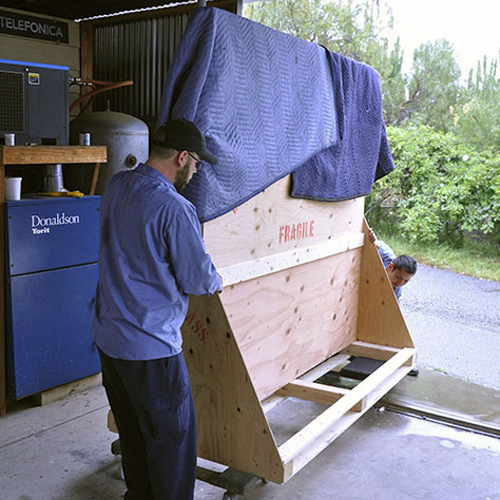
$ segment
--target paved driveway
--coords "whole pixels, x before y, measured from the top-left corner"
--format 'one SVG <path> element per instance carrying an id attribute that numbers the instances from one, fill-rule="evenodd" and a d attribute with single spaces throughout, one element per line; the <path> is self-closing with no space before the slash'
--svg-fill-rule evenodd
<path id="1" fill-rule="evenodd" d="M 403 290 L 401 305 L 406 321 L 418 351 L 418 366 L 430 368 L 479 384 L 500 389 L 500 282 L 477 279 L 451 272 L 420 265 L 416 276 Z"/>

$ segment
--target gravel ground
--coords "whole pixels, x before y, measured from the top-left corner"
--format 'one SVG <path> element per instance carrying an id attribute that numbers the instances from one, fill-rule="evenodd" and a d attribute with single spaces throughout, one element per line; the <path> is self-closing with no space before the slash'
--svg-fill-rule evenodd
<path id="1" fill-rule="evenodd" d="M 417 274 L 409 284 L 405 286 L 400 304 L 409 329 L 418 351 L 418 363 L 420 367 L 431 368 L 465 380 L 500 390 L 500 282 L 473 278 L 448 271 L 420 265 Z"/>

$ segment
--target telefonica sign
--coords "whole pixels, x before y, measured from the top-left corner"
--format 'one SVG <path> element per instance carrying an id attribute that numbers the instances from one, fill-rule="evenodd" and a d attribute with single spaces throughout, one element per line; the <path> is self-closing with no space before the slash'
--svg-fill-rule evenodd
<path id="1" fill-rule="evenodd" d="M 69 32 L 68 23 L 45 18 L 39 18 L 22 14 L 0 10 L 0 34 L 6 34 L 63 43 L 69 43 Z"/>

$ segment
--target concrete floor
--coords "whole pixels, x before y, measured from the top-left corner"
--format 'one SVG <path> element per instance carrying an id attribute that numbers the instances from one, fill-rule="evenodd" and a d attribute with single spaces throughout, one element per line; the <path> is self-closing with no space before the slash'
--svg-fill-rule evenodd
<path id="1" fill-rule="evenodd" d="M 463 418 L 480 426 L 484 425 L 500 436 L 500 392 L 424 369 L 417 378 L 407 377 L 382 400 L 384 406 L 372 409 L 302 470 L 283 485 L 259 483 L 252 492 L 244 496 L 245 500 L 309 500 L 313 499 L 350 500 L 449 500 L 500 500 L 500 439 L 397 413 L 388 408 L 400 403 Z M 0 419 L 0 500 L 119 500 L 126 487 L 120 477 L 120 458 L 111 454 L 111 444 L 117 437 L 107 429 L 108 404 L 100 386 L 41 407 L 33 406 L 28 402 L 12 405 L 6 417 Z M 279 440 L 294 430 L 293 426 L 318 411 L 318 405 L 289 399 L 268 416 Z M 197 480 L 195 500 L 222 500 L 225 490 Z"/>

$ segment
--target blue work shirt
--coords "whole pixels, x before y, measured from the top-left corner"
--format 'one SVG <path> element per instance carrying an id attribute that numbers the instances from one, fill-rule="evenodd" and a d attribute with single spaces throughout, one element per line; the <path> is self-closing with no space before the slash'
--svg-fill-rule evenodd
<path id="1" fill-rule="evenodd" d="M 100 247 L 99 252 L 99 277 L 96 295 L 96 306 L 92 332 L 97 346 L 110 357 L 126 360 L 147 360 L 173 356 L 181 352 L 182 340 L 180 329 L 187 313 L 189 294 L 196 295 L 212 294 L 222 288 L 222 281 L 205 249 L 199 221 L 194 207 L 188 200 L 178 193 L 171 182 L 157 170 L 141 163 L 136 169 L 116 173 L 109 182 L 101 201 Z"/>
<path id="2" fill-rule="evenodd" d="M 388 265 L 397 257 L 391 247 L 384 242 L 377 239 L 378 251 L 380 256 L 382 260 L 384 266 L 387 270 Z M 397 299 L 399 302 L 402 292 L 401 287 L 397 287 L 394 290 Z"/>

